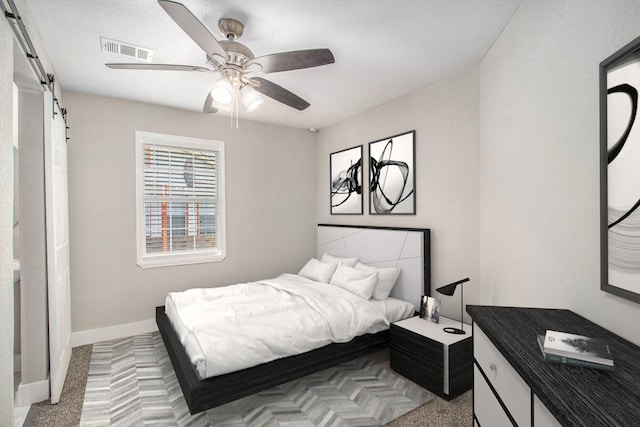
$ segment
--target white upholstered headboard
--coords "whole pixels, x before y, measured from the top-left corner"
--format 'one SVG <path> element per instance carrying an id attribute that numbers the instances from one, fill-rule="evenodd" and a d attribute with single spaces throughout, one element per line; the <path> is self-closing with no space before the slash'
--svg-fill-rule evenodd
<path id="1" fill-rule="evenodd" d="M 419 305 L 421 295 L 430 295 L 431 289 L 430 246 L 430 229 L 359 226 L 349 226 L 330 224 L 318 224 L 317 235 L 317 254 L 318 260 L 325 252 L 332 255 L 342 257 L 356 257 L 363 263 L 381 267 L 400 267 L 402 271 L 396 285 L 392 291 L 391 296 L 413 303 L 417 309 Z"/>

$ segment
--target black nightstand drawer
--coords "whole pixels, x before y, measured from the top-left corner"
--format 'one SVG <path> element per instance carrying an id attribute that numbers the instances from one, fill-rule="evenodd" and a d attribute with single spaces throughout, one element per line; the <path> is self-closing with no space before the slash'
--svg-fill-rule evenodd
<path id="1" fill-rule="evenodd" d="M 443 367 L 443 347 L 441 343 L 419 334 L 398 326 L 395 324 L 391 324 L 391 332 L 390 345 L 400 352 L 406 353 L 408 355 L 412 355 L 419 360 L 424 359 L 426 355 L 438 366 L 441 368 Z"/>
<path id="2" fill-rule="evenodd" d="M 392 350 L 390 354 L 390 365 L 393 370 L 410 379 L 421 386 L 434 392 L 441 396 L 444 394 L 443 385 L 443 369 L 431 363 L 423 363 L 412 356 Z"/>

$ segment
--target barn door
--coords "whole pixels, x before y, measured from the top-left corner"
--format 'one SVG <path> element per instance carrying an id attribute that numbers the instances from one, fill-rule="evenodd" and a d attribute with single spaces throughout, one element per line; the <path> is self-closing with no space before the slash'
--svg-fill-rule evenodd
<path id="1" fill-rule="evenodd" d="M 58 108 L 53 102 L 51 92 L 44 92 L 44 134 L 45 156 L 46 230 L 49 327 L 50 375 L 51 403 L 59 403 L 71 355 L 70 267 L 69 256 L 68 203 L 66 125 Z"/>

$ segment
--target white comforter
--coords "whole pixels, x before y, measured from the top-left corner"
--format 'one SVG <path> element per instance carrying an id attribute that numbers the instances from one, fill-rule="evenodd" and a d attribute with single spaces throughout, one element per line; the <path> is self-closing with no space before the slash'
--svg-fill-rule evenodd
<path id="1" fill-rule="evenodd" d="M 277 278 L 255 282 L 215 288 L 200 288 L 168 294 L 166 302 L 166 310 L 201 379 L 235 371 L 283 357 L 302 353 L 335 342 L 346 342 L 359 335 L 378 332 L 387 328 L 389 324 L 383 304 L 367 301 L 339 287 L 314 281 L 292 274 L 283 274 Z"/>

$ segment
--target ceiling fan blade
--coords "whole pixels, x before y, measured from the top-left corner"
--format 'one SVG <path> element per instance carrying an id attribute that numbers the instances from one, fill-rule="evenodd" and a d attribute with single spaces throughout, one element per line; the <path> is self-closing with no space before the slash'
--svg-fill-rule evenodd
<path id="1" fill-rule="evenodd" d="M 213 70 L 203 67 L 188 65 L 159 64 L 150 64 L 128 63 L 107 63 L 106 66 L 113 69 L 145 70 L 152 70 L 185 71 L 213 72 Z"/>
<path id="2" fill-rule="evenodd" d="M 273 54 L 262 56 L 249 61 L 247 65 L 257 64 L 261 66 L 263 72 L 268 73 L 308 68 L 330 64 L 336 62 L 332 53 L 329 49 L 314 49 L 293 51 Z"/>
<path id="3" fill-rule="evenodd" d="M 208 56 L 219 55 L 228 61 L 228 57 L 225 51 L 219 43 L 204 25 L 201 21 L 196 18 L 183 4 L 177 2 L 166 0 L 158 0 L 158 2 L 172 19 L 181 27 L 186 34 L 193 39 L 195 43 L 203 49 Z"/>
<path id="4" fill-rule="evenodd" d="M 262 94 L 282 103 L 298 110 L 303 110 L 311 106 L 308 102 L 293 93 L 274 83 L 259 77 L 252 77 L 252 80 L 258 81 L 260 85 L 253 88 Z"/>
<path id="5" fill-rule="evenodd" d="M 213 108 L 212 102 L 213 104 L 213 99 L 211 93 L 212 92 L 209 92 L 205 101 L 203 108 L 203 113 L 214 113 L 218 112 L 218 108 L 214 107 Z"/>

